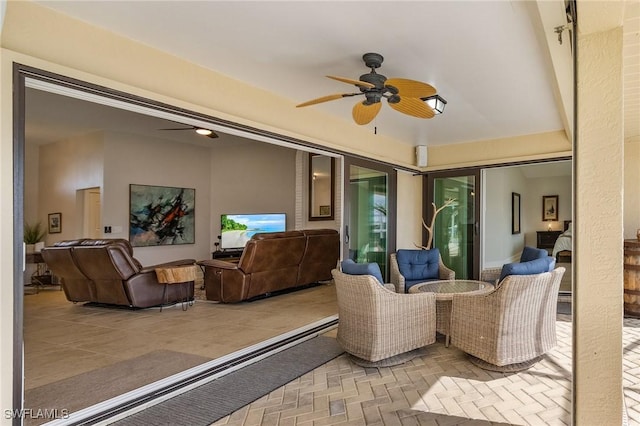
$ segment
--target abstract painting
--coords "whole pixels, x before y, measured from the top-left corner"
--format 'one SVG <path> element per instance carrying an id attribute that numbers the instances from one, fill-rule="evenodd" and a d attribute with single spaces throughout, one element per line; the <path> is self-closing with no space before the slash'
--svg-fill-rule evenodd
<path id="1" fill-rule="evenodd" d="M 189 244 L 195 243 L 195 189 L 131 184 L 130 189 L 130 216 L 129 239 L 133 247 L 166 245 Z"/>

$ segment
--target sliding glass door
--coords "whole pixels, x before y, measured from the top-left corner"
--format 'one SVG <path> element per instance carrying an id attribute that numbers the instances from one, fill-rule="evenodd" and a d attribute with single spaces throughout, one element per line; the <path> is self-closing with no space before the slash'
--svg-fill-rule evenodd
<path id="1" fill-rule="evenodd" d="M 457 279 L 478 279 L 479 275 L 480 247 L 480 196 L 479 191 L 480 173 L 478 168 L 470 171 L 430 173 L 426 178 L 426 190 L 424 210 L 424 216 L 430 225 L 434 212 L 432 201 L 438 209 L 448 203 L 450 203 L 438 213 L 433 228 L 433 247 L 439 248 L 444 264 L 455 271 Z"/>
<path id="2" fill-rule="evenodd" d="M 372 262 L 378 263 L 384 277 L 388 280 L 388 262 L 389 254 L 395 251 L 395 191 L 396 179 L 395 170 L 390 167 L 367 161 L 345 158 L 345 209 L 344 250 L 345 256 L 359 263 Z"/>

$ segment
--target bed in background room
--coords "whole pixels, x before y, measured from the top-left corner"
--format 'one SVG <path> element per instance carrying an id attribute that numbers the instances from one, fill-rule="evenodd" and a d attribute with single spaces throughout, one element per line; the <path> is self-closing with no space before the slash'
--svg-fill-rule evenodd
<path id="1" fill-rule="evenodd" d="M 556 259 L 557 262 L 571 262 L 572 246 L 572 225 L 571 221 L 564 221 L 564 232 L 558 237 L 556 241 L 552 252 L 552 256 Z"/>
<path id="2" fill-rule="evenodd" d="M 551 255 L 556 259 L 556 266 L 562 266 L 566 268 L 566 271 L 561 282 L 560 289 L 560 293 L 571 293 L 571 282 L 572 250 L 572 222 L 570 221 L 564 221 L 564 232 L 557 238 Z"/>

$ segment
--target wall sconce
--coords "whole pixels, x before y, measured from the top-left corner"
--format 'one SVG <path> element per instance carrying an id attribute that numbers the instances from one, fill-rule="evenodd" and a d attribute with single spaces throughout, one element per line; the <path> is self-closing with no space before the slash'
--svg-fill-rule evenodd
<path id="1" fill-rule="evenodd" d="M 424 101 L 434 110 L 435 114 L 442 114 L 447 103 L 445 99 L 440 96 L 436 94 L 432 96 L 421 98 Z"/>

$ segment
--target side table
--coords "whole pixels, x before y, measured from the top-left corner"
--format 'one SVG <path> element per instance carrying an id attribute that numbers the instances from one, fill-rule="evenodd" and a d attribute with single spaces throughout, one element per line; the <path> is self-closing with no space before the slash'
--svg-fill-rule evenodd
<path id="1" fill-rule="evenodd" d="M 459 293 L 471 293 L 478 294 L 491 292 L 495 287 L 491 284 L 483 281 L 469 280 L 440 280 L 436 281 L 431 281 L 414 285 L 409 289 L 409 293 L 430 292 L 435 293 L 436 297 L 436 331 L 445 336 L 445 347 L 448 347 L 450 342 L 450 331 L 451 315 L 453 295 Z"/>
<path id="2" fill-rule="evenodd" d="M 171 266 L 154 269 L 159 283 L 164 284 L 163 298 L 167 304 L 168 302 L 168 285 L 180 285 L 180 291 L 185 293 L 182 299 L 182 310 L 186 311 L 188 307 L 193 305 L 193 300 L 188 300 L 189 291 L 188 287 L 189 283 L 195 281 L 196 275 L 196 265 L 187 265 L 185 266 Z M 162 304 L 159 310 L 162 311 Z"/>

